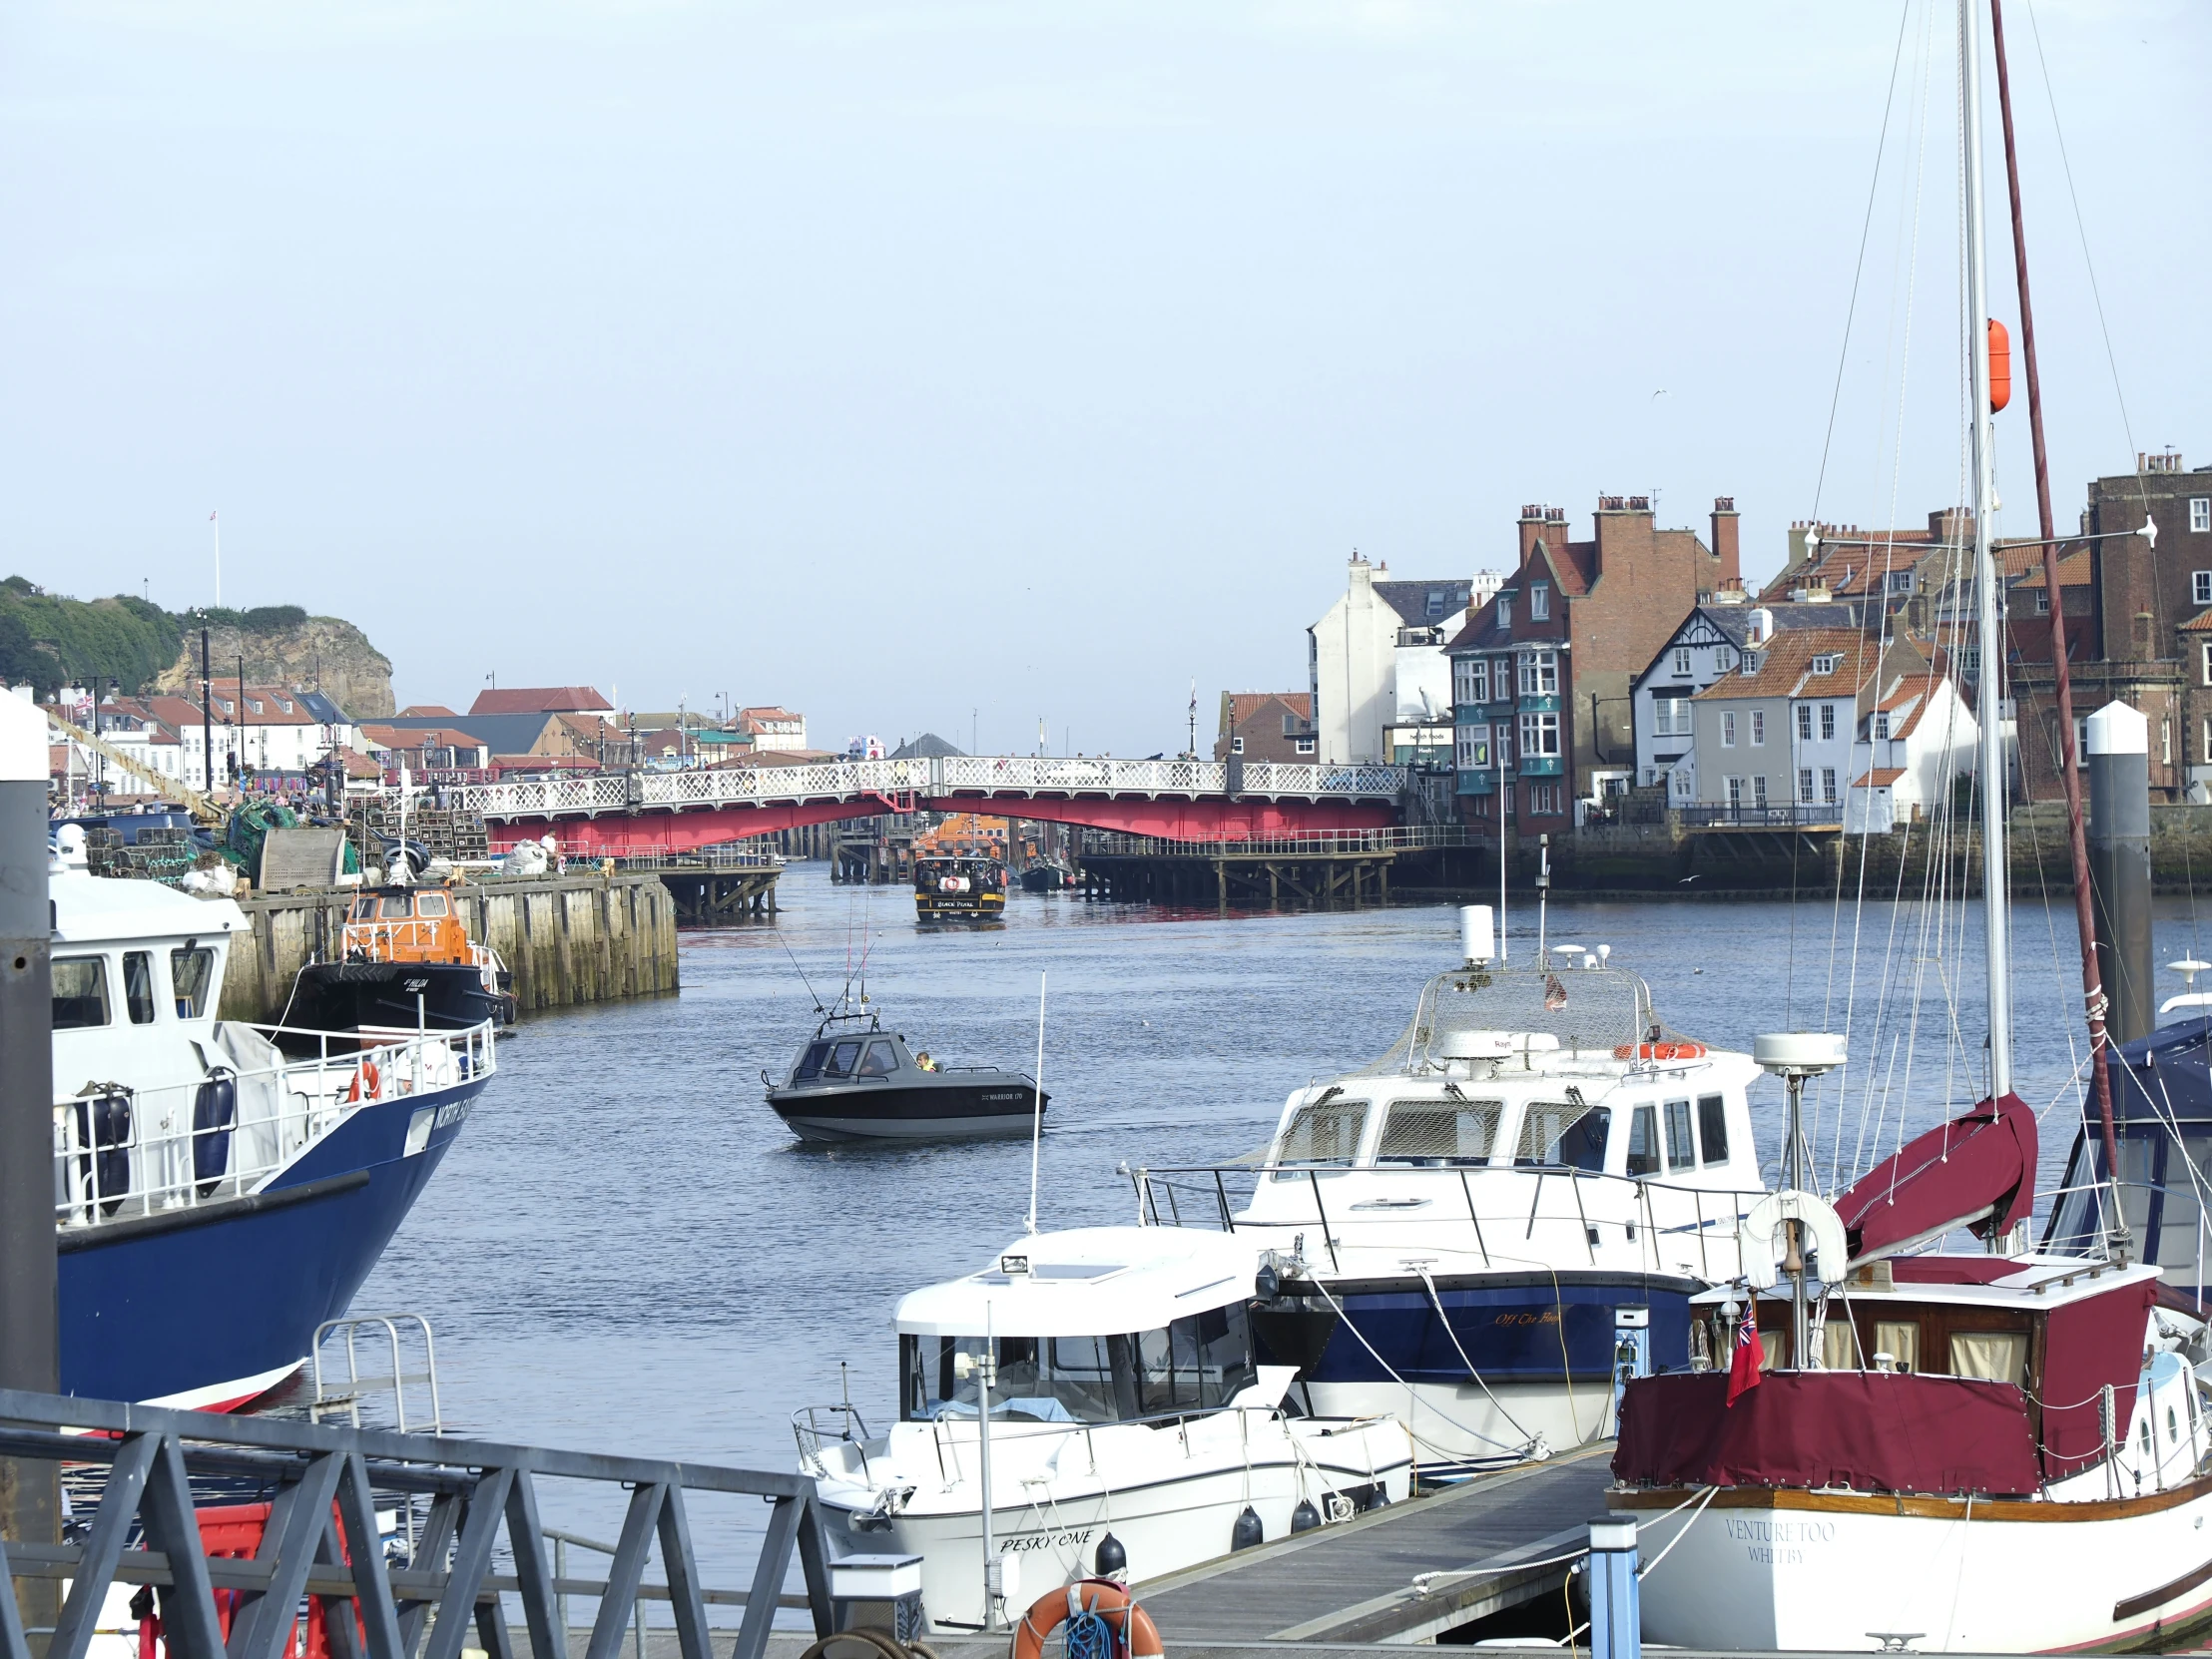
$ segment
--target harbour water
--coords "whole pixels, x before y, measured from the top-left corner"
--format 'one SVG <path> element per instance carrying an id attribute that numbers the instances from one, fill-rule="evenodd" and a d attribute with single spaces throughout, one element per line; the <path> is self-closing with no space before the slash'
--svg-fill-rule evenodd
<path id="1" fill-rule="evenodd" d="M 907 1289 L 973 1269 L 1021 1232 L 1030 1183 L 1027 1142 L 835 1151 L 801 1147 L 763 1102 L 761 1072 L 784 1073 L 815 1023 L 801 968 L 827 1001 L 860 963 L 887 1024 L 948 1063 L 1034 1064 L 1039 972 L 1049 974 L 1039 1220 L 1049 1228 L 1133 1219 L 1134 1192 L 1116 1165 L 1216 1162 L 1263 1144 L 1290 1089 L 1376 1056 L 1401 1031 L 1424 976 L 1454 963 L 1456 916 L 1443 904 L 1337 912 L 1217 915 L 1014 893 L 1001 926 L 920 928 L 906 890 L 832 885 L 821 863 L 787 872 L 778 924 L 683 935 L 680 996 L 539 1015 L 502 1047 L 500 1076 L 354 1306 L 423 1311 L 436 1325 L 446 1420 L 460 1430 L 510 1440 L 790 1468 L 793 1409 L 836 1400 L 846 1361 L 853 1399 L 876 1426 L 893 1412 L 892 1306 Z M 1879 1049 L 1892 1102 L 1879 1141 L 1924 1129 L 1977 1092 L 1979 932 L 1930 937 L 1921 905 L 1782 903 L 1554 903 L 1549 938 L 1613 946 L 1612 962 L 1645 974 L 1668 1025 L 1711 1043 L 1746 1048 L 1757 1031 L 1852 1025 L 1860 1070 L 1814 1116 L 1819 1162 L 1876 1144 L 1862 1057 Z M 2071 909 L 2015 906 L 2019 1093 L 2044 1114 L 2043 1182 L 2055 1184 L 2076 1120 L 2067 1079 L 2082 1048 Z M 2188 899 L 2161 903 L 2157 960 L 2202 953 Z M 1764 1089 L 1754 1109 L 1770 1168 L 1779 1149 L 1780 1090 Z M 1537 923 L 1532 905 L 1511 915 L 1511 951 L 1526 961 Z M 619 1515 L 548 1516 L 610 1538 Z M 1965 1010 L 1966 1042 L 1948 1041 L 1948 1004 Z"/>

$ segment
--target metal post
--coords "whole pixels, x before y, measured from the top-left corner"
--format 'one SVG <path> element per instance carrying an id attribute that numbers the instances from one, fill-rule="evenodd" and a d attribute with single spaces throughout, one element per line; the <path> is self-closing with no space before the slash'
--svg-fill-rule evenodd
<path id="1" fill-rule="evenodd" d="M 986 1302 L 986 1341 L 978 1366 L 979 1470 L 981 1491 L 981 1533 L 984 1595 L 982 1625 L 987 1631 L 996 1625 L 997 1603 L 1001 1592 L 1003 1568 L 994 1547 L 990 1451 L 991 1388 L 995 1381 L 995 1342 L 991 1307 Z"/>
<path id="2" fill-rule="evenodd" d="M 212 799 L 217 788 L 213 765 L 212 680 L 210 662 L 210 634 L 205 625 L 201 630 L 203 735 L 204 765 L 203 787 Z"/>
<path id="3" fill-rule="evenodd" d="M 1588 1522 L 1589 1555 L 1587 1572 L 1590 1607 L 1589 1637 L 1592 1659 L 1640 1659 L 1640 1616 L 1637 1570 L 1637 1521 L 1628 1517 L 1608 1515 Z"/>
<path id="4" fill-rule="evenodd" d="M 1809 1313 L 1805 1284 L 1804 1239 L 1801 1223 L 1793 1219 L 1786 1223 L 1790 1240 L 1786 1263 L 1792 1282 L 1792 1366 L 1800 1371 L 1809 1369 Z M 1794 1071 L 1785 1077 L 1788 1102 L 1788 1140 L 1784 1162 L 1786 1187 L 1793 1191 L 1803 1191 L 1802 1095 L 1805 1077 Z"/>
<path id="5" fill-rule="evenodd" d="M 0 1387 L 59 1393 L 57 1276 L 53 1181 L 53 1129 L 46 722 L 36 705 L 0 691 Z M 0 1536 L 13 1543 L 58 1543 L 59 1472 L 52 1462 L 0 1458 Z M 59 1611 L 57 1587 L 51 1580 L 23 1579 L 20 1606 L 26 1628 L 51 1631 Z"/>
<path id="6" fill-rule="evenodd" d="M 2147 1034 L 2153 1027 L 2153 999 L 2149 830 L 2148 722 L 2140 712 L 2115 700 L 2086 721 L 2090 801 L 2088 851 L 2102 982 L 2110 998 L 2109 1029 L 2113 1040 L 2123 1043 Z"/>

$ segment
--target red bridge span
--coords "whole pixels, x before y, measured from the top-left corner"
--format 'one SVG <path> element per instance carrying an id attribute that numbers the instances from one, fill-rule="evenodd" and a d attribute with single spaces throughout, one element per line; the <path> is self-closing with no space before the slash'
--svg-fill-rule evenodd
<path id="1" fill-rule="evenodd" d="M 756 765 L 704 771 L 556 776 L 545 780 L 467 786 L 448 794 L 453 806 L 482 815 L 495 848 L 550 834 L 571 852 L 619 855 L 630 849 L 689 849 L 821 823 L 916 811 L 967 812 L 1089 827 L 1171 840 L 1259 839 L 1389 827 L 1399 821 L 1407 769 L 1385 766 L 956 756 L 906 760 L 849 761 L 782 767 Z"/>

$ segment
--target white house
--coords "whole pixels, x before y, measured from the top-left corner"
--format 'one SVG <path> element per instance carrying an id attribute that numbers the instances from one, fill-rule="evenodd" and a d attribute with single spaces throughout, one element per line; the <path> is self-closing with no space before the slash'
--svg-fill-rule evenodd
<path id="1" fill-rule="evenodd" d="M 799 752 L 808 749 L 805 717 L 777 706 L 745 707 L 739 711 L 737 729 L 751 738 L 754 752 Z"/>
<path id="2" fill-rule="evenodd" d="M 1845 822 L 1847 831 L 1881 832 L 1922 816 L 1944 801 L 1953 779 L 1971 767 L 1971 753 L 1978 740 L 1977 720 L 1953 680 L 1929 671 L 1902 676 L 1863 718 L 1853 753 L 1851 791 Z"/>
<path id="3" fill-rule="evenodd" d="M 1350 563 L 1347 591 L 1308 632 L 1310 681 L 1320 761 L 1451 764 L 1453 708 L 1447 641 L 1466 619 L 1470 606 L 1486 602 L 1500 581 L 1488 571 L 1470 580 L 1389 581 L 1386 565 L 1375 566 L 1356 553 Z"/>

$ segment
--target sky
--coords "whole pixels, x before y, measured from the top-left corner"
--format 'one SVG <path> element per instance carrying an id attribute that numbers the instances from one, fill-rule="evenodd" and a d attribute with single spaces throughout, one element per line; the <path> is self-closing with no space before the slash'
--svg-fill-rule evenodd
<path id="1" fill-rule="evenodd" d="M 1085 0 L 24 0 L 1 13 L 0 565 L 64 593 L 143 592 L 176 609 L 215 599 L 211 510 L 220 510 L 225 604 L 293 604 L 355 620 L 392 660 L 399 700 L 466 707 L 482 685 L 593 683 L 631 708 L 779 703 L 805 711 L 817 746 L 930 730 L 981 750 L 1178 751 L 1194 679 L 1206 747 L 1221 690 L 1303 688 L 1307 629 L 1342 591 L 1352 550 L 1420 579 L 1510 566 L 1522 503 L 1561 505 L 1581 536 L 1600 492 L 1656 492 L 1661 523 L 1704 527 L 1716 493 L 1739 503 L 1748 576 L 1772 574 L 1794 519 L 1913 524 L 1959 495 L 1955 17 L 1942 0 L 1854 5 Z M 2069 524 L 2088 480 L 2167 444 L 2211 463 L 2212 225 L 2199 188 L 2212 144 L 2212 9 L 2197 0 L 2015 0 L 2006 8 L 2057 515 Z M 2003 529 L 2033 533 L 2023 397 L 1998 422 Z M 1991 309 L 2017 315 L 1989 85 Z"/>

